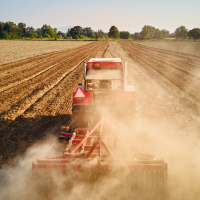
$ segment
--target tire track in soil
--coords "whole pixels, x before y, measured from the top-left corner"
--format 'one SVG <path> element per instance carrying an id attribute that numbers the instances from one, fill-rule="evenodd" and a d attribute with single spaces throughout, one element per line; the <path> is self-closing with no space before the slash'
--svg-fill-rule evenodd
<path id="1" fill-rule="evenodd" d="M 77 51 L 75 50 L 81 48 L 84 46 L 91 45 L 89 44 L 85 44 L 74 48 L 62 50 L 48 53 L 44 53 L 43 55 L 39 55 L 34 57 L 28 58 L 14 62 L 12 62 L 0 65 L 0 72 L 2 72 L 4 70 L 10 70 L 10 69 L 18 67 L 22 65 L 28 64 L 32 62 L 38 62 L 42 63 L 44 61 L 39 59 L 44 59 L 55 57 L 61 54 L 62 53 L 70 52 L 73 53 L 73 51 Z"/>
<path id="2" fill-rule="evenodd" d="M 186 53 L 186 56 L 181 56 L 181 58 L 177 57 L 177 56 L 172 54 L 168 54 L 162 51 L 157 51 L 154 49 L 149 49 L 147 46 L 139 45 L 139 49 L 152 54 L 160 56 L 164 58 L 166 59 L 164 60 L 170 59 L 168 60 L 172 59 L 174 62 L 178 62 L 176 64 L 180 66 L 180 68 L 184 69 L 185 67 L 186 66 L 188 67 L 189 71 L 195 69 L 195 68 L 199 70 L 200 66 L 200 61 L 196 61 L 196 62 L 192 59 L 191 58 L 187 58 L 188 53 L 187 55 Z M 134 43 L 134 47 L 138 48 L 137 47 L 137 44 Z M 175 51 L 174 53 L 176 53 Z M 186 65 L 184 65 L 185 63 Z M 132 46 L 133 48 L 133 45 Z M 185 66 L 182 66 L 183 65 Z"/>
<path id="3" fill-rule="evenodd" d="M 168 199 L 182 199 L 183 196 L 187 196 L 187 199 L 196 199 L 198 188 L 189 186 L 182 183 L 190 182 L 199 182 L 198 176 L 196 175 L 196 171 L 198 171 L 199 165 L 198 159 L 195 157 L 188 160 L 186 154 L 193 155 L 198 151 L 198 147 L 200 124 L 200 112 L 193 113 L 191 110 L 186 107 L 182 101 L 185 95 L 182 91 L 155 70 L 151 68 L 135 57 L 129 57 L 133 52 L 129 54 L 128 50 L 124 51 L 124 57 L 128 60 L 130 64 L 128 68 L 130 81 L 136 86 L 137 100 L 142 123 L 142 128 L 145 128 L 143 121 L 147 118 L 147 131 L 152 132 L 155 138 L 159 147 L 157 153 L 161 153 L 161 154 L 170 167 L 168 185 L 169 193 Z M 159 130 L 157 134 L 153 133 L 150 127 L 155 127 L 154 131 Z M 193 100 L 190 96 L 189 105 L 192 105 Z M 191 165 L 194 170 L 191 173 Z M 181 165 L 185 170 L 180 169 Z M 123 52 L 121 49 L 122 44 L 119 52 Z M 184 172 L 187 176 L 183 176 Z M 181 195 L 177 195 L 180 191 Z M 160 140 L 157 140 L 160 136 Z"/>
<path id="4" fill-rule="evenodd" d="M 58 68 L 51 69 L 54 70 L 47 73 L 49 74 L 43 74 L 43 75 L 22 84 L 17 87 L 5 92 L 0 98 L 3 103 L 0 109 L 1 111 L 1 118 L 5 119 L 5 120 L 9 119 L 14 120 L 14 119 L 17 114 L 16 114 L 20 108 L 24 106 L 24 104 L 31 104 L 28 102 L 33 101 L 35 101 L 38 95 L 40 96 L 43 94 L 38 94 L 43 90 L 45 91 L 43 93 L 48 90 L 47 85 L 51 86 L 53 81 L 57 81 L 56 76 L 59 78 L 62 74 L 64 74 L 67 69 L 71 67 L 74 63 L 73 58 L 70 58 L 71 62 L 67 63 L 66 63 L 68 67 L 59 64 Z M 95 46 L 90 50 L 92 53 L 92 50 L 97 47 Z M 81 58 L 84 59 L 85 55 L 84 53 Z M 78 53 L 77 55 L 78 59 L 80 57 Z M 57 69 L 61 67 L 60 71 Z M 6 100 L 2 100 L 6 98 Z M 6 108 L 6 112 L 4 111 Z"/>
<path id="5" fill-rule="evenodd" d="M 70 56 L 70 58 L 68 58 L 57 63 L 48 67 L 43 70 L 42 70 L 37 73 L 32 75 L 27 78 L 22 79 L 24 80 L 16 81 L 6 86 L 1 87 L 0 89 L 0 93 L 11 88 L 24 82 L 36 77 L 52 68 L 56 66 L 69 60 L 70 59 L 75 58 L 73 57 L 77 57 L 78 54 L 74 56 Z"/>
<path id="6" fill-rule="evenodd" d="M 192 62 L 196 61 L 198 65 L 200 61 L 200 57 L 199 56 L 183 53 L 182 53 L 174 51 L 167 50 L 156 48 L 151 47 L 147 46 L 134 43 L 134 45 L 139 47 L 140 48 L 147 49 L 149 50 L 158 52 L 163 54 L 172 56 L 177 58 L 177 57 L 181 58 L 185 60 L 186 57 L 188 60 L 188 62 L 192 61 L 194 61 Z M 188 64 L 190 63 L 188 63 L 186 63 Z"/>
<path id="7" fill-rule="evenodd" d="M 68 91 L 64 93 L 66 94 L 60 93 L 49 91 L 54 94 L 59 94 L 55 97 L 53 99 L 51 95 L 51 104 L 50 102 L 49 106 L 46 106 L 46 110 L 43 110 L 43 114 L 45 112 L 52 115 L 52 111 L 50 109 L 54 108 L 53 115 L 62 114 L 63 112 L 71 115 L 72 105 L 73 100 L 72 97 L 73 90 L 74 90 L 79 82 L 82 83 L 84 82 L 84 77 L 83 79 L 84 74 L 84 70 L 83 66 L 81 66 L 75 70 L 79 71 L 78 72 L 74 71 L 72 72 L 76 75 L 68 74 L 70 75 L 66 78 L 71 80 L 67 80 L 68 84 L 70 82 L 74 82 L 71 90 L 68 89 Z M 105 54 L 108 48 L 108 46 L 107 46 L 106 50 L 104 46 L 108 44 L 101 45 L 103 46 L 98 49 L 101 49 L 97 52 L 101 52 L 103 48 L 104 52 L 100 57 L 104 57 Z M 65 103 L 65 96 L 67 96 L 68 106 L 64 109 L 62 108 L 66 106 Z M 45 100 L 44 99 L 42 104 L 41 102 L 41 105 L 44 105 Z M 78 81 L 74 81 L 74 79 L 78 79 Z M 63 91 L 64 88 L 58 90 Z M 95 55 L 96 53 L 93 54 Z M 89 60 L 88 58 L 87 61 Z M 94 57 L 96 56 L 92 56 Z M 59 98 L 59 102 L 58 100 Z M 48 97 L 48 94 L 47 95 Z"/>
<path id="8" fill-rule="evenodd" d="M 56 109 L 55 104 L 57 107 L 57 103 L 53 101 L 59 99 L 59 100 L 59 102 L 63 102 L 61 101 L 60 100 L 61 99 L 64 99 L 67 94 L 67 96 L 71 95 L 70 102 L 70 107 L 69 111 L 71 111 L 67 114 L 71 114 L 72 96 L 73 91 L 77 85 L 78 82 L 74 80 L 77 79 L 81 81 L 79 82 L 83 82 L 83 66 L 81 65 L 79 65 L 75 70 L 69 73 L 65 81 L 65 84 L 62 83 L 62 88 L 56 89 L 58 88 L 52 88 L 56 90 L 54 91 L 52 90 L 45 94 L 44 97 L 46 96 L 47 98 L 43 100 L 43 98 L 39 101 L 43 101 L 39 103 L 42 107 L 42 104 L 46 109 L 47 110 L 43 109 L 38 111 L 32 112 L 33 115 L 30 117 L 34 117 L 36 116 L 35 113 L 39 114 L 40 116 L 47 112 L 48 113 L 47 115 L 51 114 L 52 116 L 52 112 L 48 111 L 46 111 L 48 110 L 52 107 L 54 111 L 53 110 L 53 115 L 56 115 L 59 109 Z M 69 88 L 63 93 L 61 93 L 59 92 L 64 90 L 66 86 L 64 85 L 70 85 L 71 83 L 70 90 Z M 97 52 L 93 52 L 94 56 L 96 53 Z M 89 58 L 84 59 L 87 60 L 89 60 Z M 93 56 L 89 56 L 90 58 Z M 50 98 L 47 97 L 51 96 L 50 97 Z M 36 106 L 39 107 L 41 107 L 40 106 Z M 101 47 L 100 48 L 101 50 Z M 80 77 L 82 78 L 79 78 Z M 68 93 L 69 92 L 71 93 Z"/>
<path id="9" fill-rule="evenodd" d="M 189 75 L 182 72 L 174 69 L 172 70 L 165 64 L 161 64 L 157 62 L 154 58 L 150 58 L 144 55 L 144 53 L 140 53 L 132 49 L 125 43 L 120 42 L 120 43 L 122 47 L 132 59 L 138 63 L 142 63 L 143 65 L 145 64 L 147 68 L 151 67 L 150 68 L 158 72 L 158 73 L 169 81 L 180 90 L 189 98 L 192 103 L 193 107 L 194 105 L 199 112 L 200 110 L 200 96 L 198 88 L 199 88 L 200 84 L 194 79 L 192 79 Z M 187 82 L 188 86 L 186 88 L 186 84 Z"/>
<path id="10" fill-rule="evenodd" d="M 159 73 L 138 60 L 130 57 L 127 52 L 123 50 L 119 44 L 113 44 L 111 49 L 114 55 L 123 59 L 123 62 L 128 60 L 128 81 L 136 87 L 138 115 L 139 122 L 144 123 L 147 119 L 148 125 L 157 126 L 165 127 L 163 131 L 167 130 L 172 133 L 181 137 L 200 137 L 198 136 L 200 125 L 200 112 L 198 111 L 196 106 L 193 106 L 193 99 L 184 93 L 178 88 L 164 77 L 159 74 Z M 151 131 L 151 127 L 149 130 Z"/>
<path id="11" fill-rule="evenodd" d="M 37 64 L 33 64 L 30 66 L 26 64 L 21 66 L 22 69 L 16 69 L 8 70 L 4 73 L 8 73 L 6 75 L 2 76 L 1 74 L 2 78 L 0 78 L 0 92 L 1 92 L 19 84 L 23 83 L 23 82 L 35 77 L 46 71 L 51 68 L 49 65 L 53 66 L 51 67 L 58 65 L 60 61 L 61 62 L 65 62 L 64 61 L 63 59 L 67 56 L 69 57 L 66 59 L 64 60 L 70 59 L 68 58 L 73 57 L 78 56 L 73 54 L 78 50 L 78 49 L 76 49 L 75 50 L 68 52 L 64 53 L 64 55 L 61 51 L 61 55 L 57 54 L 57 52 L 55 56 L 51 56 L 48 60 L 43 60 L 40 62 L 35 63 Z M 88 45 L 85 45 L 80 48 L 79 49 L 80 52 L 87 51 L 85 48 L 89 48 L 91 45 L 92 44 Z"/>
<path id="12" fill-rule="evenodd" d="M 153 53 L 155 52 L 151 51 L 141 48 L 135 48 L 135 46 L 133 45 L 126 45 L 128 46 L 132 49 L 140 53 L 144 54 L 149 57 L 154 59 L 162 63 L 166 64 L 170 67 L 175 68 L 178 70 L 182 71 L 182 72 L 187 74 L 198 80 L 200 80 L 200 76 L 199 76 L 195 75 L 198 73 L 200 75 L 200 72 L 199 65 L 185 64 L 185 65 L 175 62 L 178 60 L 175 58 L 172 59 L 172 58 L 165 56 L 161 54 Z M 193 71 L 193 73 L 190 72 Z M 181 62 L 183 62 L 182 60 Z"/>
<path id="13" fill-rule="evenodd" d="M 8 110 L 10 108 L 7 106 L 12 106 L 12 109 L 14 109 L 15 104 L 18 108 L 21 103 L 22 103 L 21 100 L 25 99 L 25 97 L 32 95 L 33 91 L 36 91 L 40 90 L 41 87 L 45 87 L 47 81 L 49 80 L 50 82 L 54 79 L 56 73 L 60 76 L 59 74 L 62 74 L 62 71 L 58 71 L 58 69 L 64 70 L 65 72 L 65 67 L 62 66 L 64 65 L 61 65 L 56 68 L 54 68 L 46 73 L 39 76 L 34 79 L 20 85 L 7 91 L 6 91 L 2 94 L 0 100 L 1 98 L 3 108 L 1 107 L 0 106 L 1 114 L 2 116 L 2 109 L 6 109 Z M 70 66 L 74 63 L 73 62 L 69 63 L 69 61 L 67 61 L 68 67 L 72 67 Z M 15 96 L 13 96 L 13 93 L 15 93 Z M 42 84 L 43 82 L 43 86 Z M 28 83 L 28 87 L 27 85 Z M 19 97 L 20 95 L 20 99 Z M 5 99 L 6 97 L 6 101 Z M 84 59 L 84 56 L 83 57 Z"/>
<path id="14" fill-rule="evenodd" d="M 77 85 L 77 83 L 83 81 L 83 66 L 81 63 L 75 67 L 57 84 L 49 90 L 40 98 L 36 101 L 20 116 L 15 119 L 5 130 L 1 132 L 1 137 L 0 154 L 4 155 L 0 160 L 0 167 L 5 162 L 10 163 L 17 155 L 21 155 L 29 146 L 40 139 L 44 139 L 47 134 L 56 132 L 62 124 L 66 123 L 70 119 L 70 115 L 72 104 L 72 94 L 74 89 Z M 98 43 L 99 48 L 95 48 L 89 56 L 88 54 L 87 60 L 92 57 L 98 54 L 98 50 L 106 49 L 107 43 Z"/>

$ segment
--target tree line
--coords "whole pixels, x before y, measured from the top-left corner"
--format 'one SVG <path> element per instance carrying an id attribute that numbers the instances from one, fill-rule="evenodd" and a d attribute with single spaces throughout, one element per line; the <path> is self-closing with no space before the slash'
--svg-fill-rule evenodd
<path id="1" fill-rule="evenodd" d="M 145 25 L 142 29 L 143 30 L 139 33 L 137 33 L 137 32 L 132 35 L 132 38 L 135 39 L 143 40 L 152 39 L 163 39 L 169 37 L 169 31 L 165 29 L 160 30 L 157 28 L 150 26 Z"/>
<path id="2" fill-rule="evenodd" d="M 1 22 L 0 20 L 0 38 L 5 39 L 13 39 L 34 38 L 47 38 L 49 39 L 53 38 L 56 40 L 57 38 L 66 39 L 94 39 L 98 40 L 99 38 L 102 39 L 106 39 L 110 38 L 117 39 L 119 38 L 124 39 L 129 39 L 131 38 L 131 34 L 127 31 L 121 31 L 120 33 L 116 26 L 112 26 L 109 32 L 110 33 L 103 32 L 102 30 L 94 31 L 91 27 L 87 27 L 83 28 L 80 26 L 75 26 L 67 31 L 67 33 L 64 33 L 60 31 L 57 32 L 57 28 L 53 28 L 49 25 L 44 24 L 41 28 L 35 29 L 31 26 L 27 27 L 25 23 L 20 23 L 16 24 L 13 22 Z"/>
<path id="3" fill-rule="evenodd" d="M 103 30 L 94 31 L 90 28 L 92 27 L 87 27 L 83 28 L 80 26 L 74 26 L 73 28 L 69 29 L 68 29 L 67 33 L 67 37 L 72 37 L 72 38 L 77 40 L 78 39 L 86 39 L 90 38 L 95 39 L 95 38 L 97 39 L 99 38 L 104 39 L 108 39 L 108 34 L 102 31 Z M 64 34 L 63 32 L 62 34 Z"/>
<path id="4" fill-rule="evenodd" d="M 35 29 L 32 27 L 26 27 L 26 24 L 24 23 L 19 23 L 16 25 L 15 23 L 8 21 L 10 22 L 0 22 L 0 38 L 9 39 L 19 39 L 27 37 L 30 38 L 40 38 L 44 37 L 51 38 L 55 38 L 57 35 L 57 29 L 45 24 L 41 28 Z"/>
<path id="5" fill-rule="evenodd" d="M 196 40 L 200 39 L 200 28 L 193 28 L 193 29 L 188 31 L 185 26 L 181 26 L 176 29 L 175 32 L 170 34 L 170 33 L 168 30 L 164 29 L 160 30 L 157 28 L 150 26 L 145 25 L 140 33 L 137 32 L 131 35 L 132 38 L 136 40 L 141 40 L 156 39 L 173 38 L 181 39 L 182 42 L 182 40 L 187 38 Z"/>
<path id="6" fill-rule="evenodd" d="M 193 39 L 195 41 L 199 39 L 200 39 L 200 28 L 193 28 L 193 29 L 188 31 L 185 26 L 182 26 L 178 27 L 175 31 L 175 36 L 176 38 L 180 38 L 181 40 L 181 41 L 186 38 L 188 37 L 189 39 Z"/>
<path id="7" fill-rule="evenodd" d="M 116 26 L 111 26 L 111 27 L 108 33 L 106 33 L 101 30 L 95 31 L 90 28 L 92 27 L 87 27 L 83 28 L 80 26 L 75 26 L 67 31 L 67 34 L 60 31 L 57 32 L 57 28 L 53 28 L 49 25 L 44 24 L 41 28 L 35 29 L 31 26 L 27 27 L 25 23 L 20 23 L 16 24 L 13 22 L 4 22 L 6 23 L 0 21 L 0 38 L 7 39 L 11 39 L 34 38 L 46 38 L 50 39 L 53 38 L 56 40 L 57 38 L 64 39 L 77 39 L 75 40 L 82 39 L 106 39 L 110 38 L 117 39 L 130 39 L 132 36 L 132 39 L 137 40 L 159 39 L 170 38 L 179 38 L 182 40 L 186 38 L 197 40 L 200 39 L 200 28 L 195 28 L 188 31 L 185 26 L 181 26 L 176 29 L 174 33 L 170 33 L 168 30 L 164 29 L 160 30 L 154 27 L 146 25 L 142 28 L 142 32 L 131 34 L 127 31 L 119 31 Z"/>
<path id="8" fill-rule="evenodd" d="M 80 38 L 81 39 L 85 37 L 92 38 L 96 38 L 96 41 L 98 38 L 105 39 L 111 38 L 116 39 L 120 38 L 123 39 L 129 39 L 131 38 L 131 34 L 127 31 L 125 31 L 119 32 L 119 31 L 116 26 L 112 26 L 109 31 L 110 32 L 106 33 L 101 30 L 96 31 L 96 32 L 91 29 L 91 27 L 89 27 L 83 28 L 79 26 L 76 26 L 68 30 L 67 35 L 69 38 L 70 36 L 74 39 L 76 39 L 76 40 Z"/>

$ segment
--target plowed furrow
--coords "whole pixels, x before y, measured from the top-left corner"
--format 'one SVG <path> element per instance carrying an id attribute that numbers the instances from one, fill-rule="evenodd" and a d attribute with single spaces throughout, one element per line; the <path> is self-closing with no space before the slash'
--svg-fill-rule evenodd
<path id="1" fill-rule="evenodd" d="M 168 50 L 160 49 L 146 46 L 134 43 L 134 45 L 138 47 L 138 48 L 142 48 L 148 50 L 158 52 L 163 54 L 172 56 L 176 56 L 176 59 L 180 58 L 184 60 L 186 60 L 186 62 L 190 63 L 191 61 L 195 63 L 196 61 L 197 63 L 195 64 L 199 64 L 200 62 L 200 57 L 198 56 L 188 54 L 182 53 L 177 52 Z"/>
<path id="2" fill-rule="evenodd" d="M 42 71 L 48 70 L 49 66 L 57 64 L 61 60 L 67 59 L 76 55 L 73 50 L 69 52 L 64 52 L 66 53 L 61 52 L 60 54 L 52 56 L 51 57 L 47 59 L 43 59 L 39 62 L 35 62 L 23 65 L 19 68 L 20 67 L 11 69 L 13 70 L 8 70 L 5 72 L 1 72 L 0 85 L 1 88 L 0 91 L 6 90 L 3 88 L 10 88 L 9 85 L 20 83 L 20 81 L 22 81 L 29 78 L 29 77 L 41 72 Z M 79 48 L 79 52 L 82 53 L 88 48 L 90 48 L 91 44 L 89 45 L 85 45 L 81 48 Z M 76 49 L 76 51 L 77 53 L 78 49 Z"/>
<path id="3" fill-rule="evenodd" d="M 174 68 L 169 67 L 166 63 L 159 62 L 159 61 L 154 59 L 153 57 L 151 58 L 143 53 L 140 52 L 132 49 L 130 47 L 123 43 L 121 43 L 122 48 L 124 49 L 133 60 L 139 63 L 141 62 L 147 66 L 149 68 L 157 71 L 157 72 L 168 80 L 175 85 L 175 86 L 188 95 L 193 98 L 193 104 L 197 104 L 198 110 L 200 107 L 200 94 L 199 90 L 200 82 L 195 79 L 181 71 Z"/>
<path id="4" fill-rule="evenodd" d="M 171 57 L 166 56 L 162 54 L 158 54 L 153 51 L 147 50 L 143 48 L 139 48 L 134 45 L 129 44 L 125 44 L 129 47 L 136 51 L 144 54 L 152 58 L 156 59 L 161 62 L 168 64 L 168 66 L 170 66 L 180 70 L 190 75 L 195 78 L 199 79 L 200 75 L 200 67 L 199 65 L 195 65 L 189 64 L 183 61 L 177 60 L 175 56 Z"/>
<path id="5" fill-rule="evenodd" d="M 54 116 L 60 113 L 58 108 L 57 110 L 57 106 L 59 106 L 61 102 L 64 104 L 65 100 L 69 101 L 70 99 L 70 109 L 71 110 L 67 109 L 69 111 L 64 113 L 67 114 L 71 114 L 72 99 L 72 95 L 73 91 L 77 85 L 78 83 L 83 81 L 83 65 L 81 64 L 74 69 L 74 70 L 69 73 L 67 77 L 60 82 L 57 86 L 52 89 L 41 98 L 36 104 L 32 106 L 33 112 L 29 113 L 28 117 L 32 117 L 49 115 Z M 92 56 L 96 54 L 96 51 L 89 56 L 85 58 L 85 60 L 89 60 Z M 68 108 L 68 106 L 64 105 L 63 106 L 63 109 Z"/>
<path id="6" fill-rule="evenodd" d="M 22 66 L 31 64 L 31 63 L 35 64 L 36 63 L 41 63 L 45 60 L 50 60 L 48 59 L 56 58 L 56 57 L 61 55 L 62 54 L 70 53 L 72 54 L 78 50 L 79 49 L 80 51 L 85 48 L 89 47 L 92 43 L 90 44 L 86 44 L 82 46 L 77 47 L 73 49 L 67 50 L 63 50 L 49 53 L 45 53 L 45 54 L 29 58 L 15 62 L 5 64 L 1 65 L 0 66 L 0 70 L 1 74 L 6 71 L 10 71 L 9 70 L 21 68 Z"/>
<path id="7" fill-rule="evenodd" d="M 83 65 L 79 65 L 76 69 L 69 74 L 68 75 L 62 82 L 50 91 L 44 95 L 45 96 L 39 100 L 41 101 L 38 101 L 36 106 L 33 106 L 34 112 L 30 112 L 33 114 L 30 116 L 30 113 L 29 116 L 30 117 L 36 117 L 36 113 L 39 116 L 44 116 L 48 115 L 55 116 L 59 114 L 71 114 L 72 104 L 72 95 L 73 91 L 79 82 L 83 82 L 83 73 L 84 75 Z M 106 51 L 105 49 L 105 45 L 107 46 L 107 42 L 106 44 L 104 44 L 98 48 L 98 51 L 93 52 L 93 54 L 89 56 L 86 60 L 87 61 L 92 57 L 93 57 L 100 52 L 102 53 L 102 50 Z M 43 107 L 42 108 L 42 109 L 39 108 Z"/>
<path id="8" fill-rule="evenodd" d="M 58 66 L 63 63 L 78 56 L 79 55 L 83 54 L 83 52 L 81 53 L 79 53 L 73 56 L 71 56 L 66 59 L 64 59 L 60 61 L 49 62 L 48 61 L 47 66 L 42 67 L 45 69 L 41 69 L 41 68 L 36 70 L 32 70 L 27 76 L 29 77 L 25 78 L 24 78 L 21 80 L 21 78 L 17 78 L 20 79 L 19 81 L 18 81 L 11 79 L 11 81 L 9 81 L 10 79 L 11 77 L 8 79 L 8 81 L 4 81 L 3 85 L 2 87 L 0 83 L 0 92 L 4 91 L 15 86 L 23 83 L 24 82 L 36 77 L 45 72 L 49 70 L 49 69 L 56 68 L 54 67 Z M 35 71 L 39 71 L 37 73 L 33 74 Z M 49 64 L 53 64 L 51 63 L 56 63 L 54 64 L 49 66 Z M 5 80 L 7 80 L 7 78 L 6 76 Z M 83 51 L 85 52 L 88 50 Z M 48 66 L 50 67 L 47 67 Z M 33 75 L 30 75 L 31 74 Z"/>
<path id="9" fill-rule="evenodd" d="M 16 156 L 16 155 L 21 154 L 32 144 L 36 141 L 40 140 L 50 133 L 55 133 L 59 129 L 61 125 L 68 123 L 69 118 L 71 113 L 72 105 L 72 94 L 74 89 L 78 83 L 83 81 L 83 73 L 84 75 L 83 64 L 81 61 L 89 60 L 91 57 L 95 57 L 98 53 L 99 49 L 103 55 L 108 43 L 102 43 L 98 43 L 98 47 L 96 46 L 90 50 L 88 48 L 88 52 L 82 60 L 77 58 L 76 62 L 76 66 L 69 68 L 70 71 L 64 77 L 56 84 L 52 87 L 38 99 L 34 102 L 18 117 L 11 123 L 7 127 L 4 131 L 1 131 L 0 138 L 0 153 L 4 152 L 3 157 L 0 161 L 0 165 L 5 162 L 7 162 Z M 6 147 L 9 146 L 9 148 Z"/>
<path id="10" fill-rule="evenodd" d="M 55 79 L 64 73 L 66 69 L 71 67 L 76 61 L 76 59 L 84 59 L 85 55 L 85 53 L 81 54 L 77 54 L 75 59 L 74 57 L 70 58 L 60 65 L 55 66 L 57 67 L 52 68 L 45 73 L 41 74 L 41 75 L 34 78 L 11 89 L 2 93 L 0 99 L 2 103 L 0 107 L 0 113 L 4 112 L 6 109 L 9 113 L 10 108 L 13 112 L 15 109 L 15 104 L 17 108 L 18 107 L 22 104 L 24 99 L 30 98 L 30 96 L 34 96 L 34 93 L 40 91 L 38 90 L 42 90 L 45 86 L 49 84 Z M 96 51 L 96 46 L 94 46 L 90 51 L 94 50 L 95 49 Z"/>
<path id="11" fill-rule="evenodd" d="M 87 53 L 85 53 L 80 56 L 80 55 L 75 59 L 73 59 L 64 65 L 63 64 L 59 67 L 62 68 L 54 74 L 53 73 L 51 79 L 48 79 L 41 84 L 39 80 L 38 81 L 39 84 L 33 89 L 31 94 L 29 93 L 27 97 L 23 96 L 22 100 L 18 101 L 21 97 L 19 92 L 18 95 L 14 95 L 15 99 L 17 100 L 16 105 L 13 105 L 13 99 L 10 99 L 11 109 L 6 111 L 5 113 L 2 113 L 1 117 L 4 121 L 7 120 L 4 124 L 8 124 L 7 121 L 9 120 L 14 120 L 19 116 L 26 110 L 35 102 L 40 98 L 47 92 L 56 85 L 70 72 L 75 69 L 78 64 L 84 61 L 84 59 L 94 52 L 94 48 L 96 51 L 96 46 L 87 51 Z M 23 89 L 22 91 L 25 95 L 27 94 Z M 27 87 L 27 90 L 29 90 L 29 87 Z M 5 103 L 3 107 L 5 108 Z M 30 86 L 32 85 L 31 83 Z"/>

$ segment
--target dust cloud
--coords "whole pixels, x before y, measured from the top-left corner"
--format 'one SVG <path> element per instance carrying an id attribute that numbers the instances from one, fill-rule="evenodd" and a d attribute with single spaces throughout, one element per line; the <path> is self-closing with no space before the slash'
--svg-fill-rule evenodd
<path id="1" fill-rule="evenodd" d="M 52 150 L 53 147 L 53 153 L 56 144 L 54 138 L 54 140 L 51 138 L 46 140 L 48 141 L 37 144 L 36 143 L 33 147 L 29 148 L 23 157 L 19 157 L 14 161 L 13 166 L 3 166 L 0 170 L 0 199 L 4 200 L 11 199 L 28 199 L 26 198 L 32 199 L 39 198 L 39 196 L 34 191 L 32 187 L 32 162 L 36 160 L 39 156 L 43 157 L 47 157 Z"/>
<path id="2" fill-rule="evenodd" d="M 200 145 L 200 138 L 199 134 L 200 130 L 200 113 L 192 108 L 194 104 L 193 101 L 186 102 L 185 94 L 163 79 L 156 73 L 150 73 L 132 60 L 121 48 L 119 44 L 110 44 L 112 53 L 117 57 L 123 58 L 123 61 L 128 61 L 128 78 L 131 83 L 133 83 L 136 88 L 137 96 L 137 108 L 138 114 L 137 119 L 138 131 L 146 131 L 149 135 L 145 138 L 133 139 L 139 141 L 137 142 L 139 151 L 145 153 L 149 152 L 155 154 L 156 157 L 162 157 L 167 164 L 168 162 L 168 195 L 167 199 L 200 199 L 200 189 L 199 191 L 200 179 L 199 171 L 200 167 L 200 157 L 199 153 Z"/>
<path id="3" fill-rule="evenodd" d="M 87 175 L 85 175 L 83 171 L 69 169 L 67 174 L 53 173 L 49 174 L 54 183 L 54 184 L 45 189 L 32 180 L 32 167 L 31 163 L 36 160 L 39 155 L 41 158 L 45 158 L 51 155 L 56 155 L 60 154 L 61 145 L 56 138 L 49 138 L 44 142 L 35 145 L 28 149 L 26 153 L 23 157 L 19 157 L 11 167 L 3 167 L 0 171 L 0 199 L 4 200 L 15 199 L 50 199 L 54 200 L 59 199 L 126 199 L 134 198 L 139 199 L 159 199 L 180 200 L 185 199 L 189 200 L 198 199 L 200 194 L 199 188 L 200 182 L 199 174 L 200 158 L 199 151 L 200 143 L 197 138 L 187 137 L 178 137 L 175 132 L 169 131 L 158 124 L 154 125 L 149 121 L 145 119 L 143 120 L 139 119 L 137 129 L 139 131 L 146 131 L 148 135 L 142 136 L 132 133 L 124 127 L 124 130 L 120 137 L 121 139 L 125 138 L 126 147 L 130 146 L 134 143 L 140 153 L 146 153 L 155 155 L 156 159 L 163 158 L 166 163 L 168 163 L 168 176 L 167 195 L 163 196 L 156 195 L 152 198 L 148 197 L 135 196 L 134 192 L 126 184 L 126 180 L 130 179 L 130 174 L 128 170 L 113 170 L 99 176 L 98 179 L 91 184 L 87 182 Z M 94 159 L 89 162 L 96 164 L 98 160 Z M 83 161 L 74 161 L 74 163 L 81 162 Z M 131 144 L 127 144 L 127 137 L 129 142 Z"/>
<path id="4" fill-rule="evenodd" d="M 148 121 L 142 120 L 139 126 L 148 132 L 148 137 L 145 142 L 139 143 L 139 149 L 154 153 L 158 157 L 162 157 L 167 164 L 168 162 L 168 182 L 167 180 L 168 199 L 177 199 L 175 200 L 184 199 L 200 199 L 200 192 L 199 188 L 200 182 L 199 170 L 200 164 L 200 156 L 198 152 L 200 147 L 200 143 L 199 139 L 193 136 L 187 134 L 185 135 L 177 135 L 177 131 L 168 130 L 167 128 L 159 124 L 160 123 L 156 124 Z"/>
<path id="5" fill-rule="evenodd" d="M 85 175 L 84 171 L 78 170 L 68 169 L 67 173 L 60 173 L 59 171 L 49 172 L 45 178 L 43 170 L 41 178 L 39 175 L 35 181 L 32 180 L 31 163 L 37 159 L 38 155 L 40 155 L 40 158 L 45 158 L 51 155 L 57 155 L 61 147 L 56 138 L 48 138 L 45 142 L 41 142 L 29 148 L 24 156 L 17 159 L 12 167 L 3 167 L 0 171 L 0 199 L 5 200 L 16 199 L 14 200 L 33 199 L 50 199 L 54 200 L 61 199 L 111 199 L 128 199 L 134 197 L 134 193 L 131 192 L 131 190 L 126 183 L 126 181 L 129 177 L 129 171 L 126 169 L 119 170 L 115 169 L 106 172 L 106 174 L 100 174 L 97 179 L 93 182 L 88 183 L 87 179 L 88 173 Z M 49 181 L 51 179 L 50 184 L 43 185 L 40 181 L 45 181 L 47 177 Z M 90 161 L 90 164 L 96 164 L 98 160 L 94 159 Z M 72 162 L 73 164 L 82 163 L 81 160 Z"/>

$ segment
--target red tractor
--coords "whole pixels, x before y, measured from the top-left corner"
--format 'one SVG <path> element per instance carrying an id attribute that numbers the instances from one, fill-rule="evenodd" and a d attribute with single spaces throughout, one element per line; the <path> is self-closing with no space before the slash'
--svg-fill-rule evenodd
<path id="1" fill-rule="evenodd" d="M 142 154 L 138 153 L 135 147 L 128 148 L 127 144 L 131 141 L 129 136 L 134 134 L 135 130 L 136 114 L 136 92 L 134 86 L 129 83 L 127 77 L 127 63 L 123 64 L 120 58 L 93 58 L 84 64 L 84 84 L 78 84 L 73 93 L 73 99 L 72 122 L 71 132 L 62 132 L 58 133 L 58 137 L 68 139 L 69 141 L 65 149 L 63 149 L 63 154 L 59 156 L 50 157 L 46 159 L 38 159 L 36 163 L 33 163 L 33 177 L 37 176 L 41 169 L 54 170 L 59 170 L 64 172 L 65 174 L 72 169 L 82 170 L 86 175 L 90 182 L 97 180 L 97 175 L 107 174 L 108 171 L 117 170 L 121 172 L 119 176 L 123 176 L 123 169 L 128 169 L 129 175 L 125 181 L 132 190 L 140 191 L 147 187 L 150 190 L 162 190 L 166 188 L 167 172 L 167 165 L 162 159 L 158 160 L 152 155 Z M 121 138 L 125 138 L 125 143 L 122 142 Z M 95 162 L 91 162 L 94 158 Z"/>
<path id="2" fill-rule="evenodd" d="M 85 64 L 84 68 L 85 72 L 84 79 L 85 79 L 84 84 L 85 85 L 79 84 L 74 91 L 73 96 L 72 124 L 73 131 L 78 127 L 91 129 L 98 120 L 103 116 L 107 116 L 113 118 L 114 121 L 117 121 L 118 125 L 129 127 L 133 125 L 135 121 L 136 109 L 136 104 L 135 89 L 133 85 L 128 84 L 127 77 L 127 66 L 123 64 L 120 58 L 91 58 L 89 62 Z"/>

